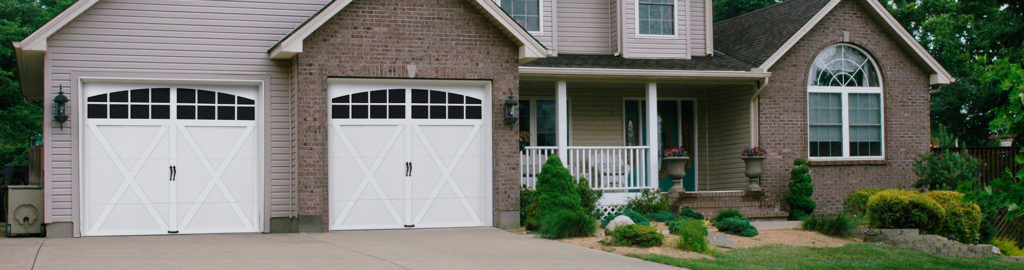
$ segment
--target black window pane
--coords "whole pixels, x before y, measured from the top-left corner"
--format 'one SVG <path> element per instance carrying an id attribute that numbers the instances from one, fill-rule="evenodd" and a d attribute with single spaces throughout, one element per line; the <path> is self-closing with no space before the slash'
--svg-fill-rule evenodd
<path id="1" fill-rule="evenodd" d="M 151 102 L 156 103 L 169 103 L 170 101 L 170 92 L 169 88 L 155 88 L 151 89 Z"/>
<path id="2" fill-rule="evenodd" d="M 235 118 L 235 107 L 233 106 L 220 106 L 216 109 L 218 110 L 217 115 L 218 113 L 218 120 L 234 120 Z"/>
<path id="3" fill-rule="evenodd" d="M 237 120 L 255 120 L 255 107 L 238 107 L 237 110 Z"/>
<path id="4" fill-rule="evenodd" d="M 107 116 L 107 106 L 105 105 L 94 104 L 90 104 L 88 105 L 87 106 L 87 117 L 90 118 L 106 118 Z"/>
<path id="5" fill-rule="evenodd" d="M 169 119 L 170 114 L 169 105 L 153 105 L 151 109 L 151 119 Z"/>
<path id="6" fill-rule="evenodd" d="M 427 119 L 428 117 L 428 113 L 429 107 L 427 106 L 412 106 L 412 118 L 415 119 Z"/>
<path id="7" fill-rule="evenodd" d="M 205 90 L 197 90 L 197 99 L 198 103 L 203 104 L 215 104 L 216 95 L 214 92 Z"/>
<path id="8" fill-rule="evenodd" d="M 148 119 L 149 117 L 149 106 L 147 105 L 131 105 L 131 118 L 134 119 Z"/>
<path id="9" fill-rule="evenodd" d="M 117 92 L 113 92 L 109 94 L 110 96 L 109 95 L 110 102 L 128 102 L 128 91 L 121 91 Z"/>
<path id="10" fill-rule="evenodd" d="M 368 117 L 368 109 L 369 109 L 367 105 L 354 105 L 356 106 L 352 106 L 352 111 L 351 115 L 353 119 L 367 119 Z"/>
<path id="11" fill-rule="evenodd" d="M 446 93 L 440 91 L 432 90 L 430 92 L 430 103 L 435 104 L 443 104 L 447 102 L 446 95 Z"/>
<path id="12" fill-rule="evenodd" d="M 474 98 L 470 97 L 466 97 L 466 104 L 481 104 L 481 100 L 479 99 Z"/>
<path id="13" fill-rule="evenodd" d="M 216 107 L 214 106 L 198 106 L 197 111 L 197 119 L 202 120 L 215 120 L 216 118 Z"/>
<path id="14" fill-rule="evenodd" d="M 417 89 L 413 89 L 412 92 L 412 103 L 428 103 L 428 92 L 427 90 Z"/>
<path id="15" fill-rule="evenodd" d="M 519 130 L 521 132 L 530 132 L 530 108 L 531 105 L 529 100 L 519 100 Z"/>
<path id="16" fill-rule="evenodd" d="M 175 119 L 186 119 L 190 120 L 195 119 L 196 111 L 195 113 L 196 108 L 195 107 L 197 106 L 177 106 L 177 118 Z"/>
<path id="17" fill-rule="evenodd" d="M 479 106 L 467 106 L 466 109 L 465 115 L 465 119 L 481 119 L 482 114 L 481 113 L 481 107 Z"/>
<path id="18" fill-rule="evenodd" d="M 405 101 L 405 90 L 403 89 L 393 89 L 389 90 L 389 102 L 392 103 L 404 103 Z"/>
<path id="19" fill-rule="evenodd" d="M 332 103 L 349 103 L 349 97 L 351 96 L 345 95 L 347 96 L 336 97 L 332 99 Z"/>
<path id="20" fill-rule="evenodd" d="M 463 106 L 449 106 L 448 109 L 448 119 L 463 119 L 464 115 L 464 111 Z"/>
<path id="21" fill-rule="evenodd" d="M 246 105 L 250 105 L 255 104 L 254 100 L 242 97 L 237 97 L 237 100 L 238 104 Z"/>
<path id="22" fill-rule="evenodd" d="M 235 104 L 235 96 L 233 95 L 221 93 L 217 93 L 218 97 L 217 98 L 217 103 L 220 104 Z"/>
<path id="23" fill-rule="evenodd" d="M 446 115 L 446 107 L 444 106 L 431 106 L 430 109 L 430 119 L 445 119 Z"/>
<path id="24" fill-rule="evenodd" d="M 128 105 L 110 105 L 109 118 L 116 119 L 125 119 L 129 118 Z"/>
<path id="25" fill-rule="evenodd" d="M 145 103 L 149 102 L 149 89 L 134 89 L 136 90 L 131 90 L 131 102 L 134 102 Z"/>
<path id="26" fill-rule="evenodd" d="M 370 95 L 370 99 L 371 103 L 387 103 L 387 90 L 375 90 L 377 91 L 372 91 Z"/>
<path id="27" fill-rule="evenodd" d="M 810 142 L 810 152 L 810 156 L 821 157 L 837 157 L 842 156 L 842 142 Z"/>
<path id="28" fill-rule="evenodd" d="M 361 92 L 363 93 L 357 93 L 352 95 L 352 103 L 367 103 L 368 101 L 368 94 L 365 92 Z"/>
<path id="29" fill-rule="evenodd" d="M 332 118 L 335 119 L 348 119 L 349 117 L 349 106 L 347 105 L 333 105 L 332 108 Z"/>
<path id="30" fill-rule="evenodd" d="M 106 102 L 107 100 L 107 94 L 100 94 L 102 95 L 97 95 L 87 98 L 88 102 Z"/>
<path id="31" fill-rule="evenodd" d="M 178 90 L 177 88 L 177 102 L 180 103 L 195 103 L 195 90 L 193 89 L 183 89 L 179 88 Z"/>
<path id="32" fill-rule="evenodd" d="M 393 106 L 389 106 L 389 118 L 392 119 L 404 119 L 405 117 L 405 106 L 399 105 L 391 105 Z"/>
<path id="33" fill-rule="evenodd" d="M 374 105 L 370 107 L 370 118 L 373 119 L 386 119 L 387 117 L 387 106 L 385 105 Z"/>
<path id="34" fill-rule="evenodd" d="M 464 96 L 462 95 L 450 93 L 448 95 L 448 103 L 451 104 L 463 104 L 464 100 Z"/>

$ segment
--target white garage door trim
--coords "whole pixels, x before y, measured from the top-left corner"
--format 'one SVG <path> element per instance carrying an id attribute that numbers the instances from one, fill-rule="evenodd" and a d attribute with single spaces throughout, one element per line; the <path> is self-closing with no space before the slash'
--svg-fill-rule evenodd
<path id="1" fill-rule="evenodd" d="M 266 93 L 263 80 L 180 80 L 104 77 L 79 77 L 77 105 L 77 132 L 75 140 L 77 144 L 77 205 L 76 231 L 84 236 L 159 234 L 177 233 L 186 234 L 210 233 L 259 232 L 265 229 L 267 184 L 265 180 L 266 156 L 264 108 L 266 104 Z M 89 159 L 87 151 L 103 152 L 108 156 L 116 154 L 95 125 L 89 123 L 121 123 L 134 126 L 159 126 L 158 135 L 150 139 L 142 155 L 151 155 L 158 142 L 169 136 L 178 136 L 168 140 L 172 153 L 183 150 L 191 152 L 194 157 L 191 161 L 194 169 L 180 174 L 175 170 L 174 175 L 187 177 L 190 172 L 205 174 L 208 179 L 205 183 L 193 183 L 194 196 L 178 204 L 193 200 L 195 204 L 172 207 L 161 217 L 143 194 L 139 199 L 145 204 L 146 211 L 162 231 L 121 229 L 113 230 L 91 231 L 92 224 L 88 224 L 90 215 L 104 217 L 96 220 L 97 224 L 106 219 L 110 209 L 89 214 L 86 205 L 89 201 L 86 183 Z M 167 120 L 141 119 L 88 119 L 88 100 L 93 87 L 107 88 L 106 93 L 143 88 L 171 88 L 170 116 Z M 253 119 L 245 122 L 229 121 L 178 120 L 176 114 L 175 88 L 209 89 L 227 96 L 252 98 Z M 211 161 L 211 158 L 227 160 L 235 158 L 247 143 L 251 146 L 250 161 L 254 169 L 251 176 L 252 203 L 240 203 L 235 197 L 239 196 L 250 197 L 227 191 L 224 174 L 231 162 Z M 240 132 L 236 143 L 226 147 L 222 157 L 214 157 L 198 144 L 198 140 L 190 129 L 197 127 L 232 127 Z M 235 214 L 231 219 L 241 225 L 223 227 L 219 224 L 207 224 L 205 228 L 180 229 L 193 225 L 201 204 L 210 203 L 212 193 L 220 194 L 223 205 L 228 205 Z M 128 191 L 140 192 L 136 177 L 143 163 L 133 164 L 131 169 L 120 161 L 113 161 L 118 171 L 132 176 L 119 181 L 117 194 L 109 199 L 111 203 Z M 98 140 L 100 149 L 86 150 L 90 138 Z M 176 196 L 176 182 L 168 187 L 168 196 Z M 247 104 L 239 103 L 232 107 L 251 107 Z M 249 214 L 242 213 L 242 207 L 249 209 Z M 168 168 L 158 173 L 168 174 Z"/>
<path id="2" fill-rule="evenodd" d="M 404 108 L 401 119 L 352 119 L 338 120 L 328 114 L 328 130 L 329 224 L 330 230 L 384 229 L 454 227 L 493 226 L 493 174 L 491 97 L 492 89 L 489 81 L 414 80 L 341 79 L 328 79 L 327 113 L 332 114 L 332 98 L 376 90 L 404 89 L 402 104 L 382 103 Z M 480 119 L 414 119 L 413 89 L 439 90 L 460 96 L 480 98 Z M 382 223 L 370 224 L 342 224 L 352 213 L 354 203 L 340 202 L 361 200 L 365 194 L 378 198 L 387 197 L 377 206 Z M 480 182 L 476 183 L 479 194 L 461 187 L 456 178 L 468 178 L 452 176 L 455 166 L 466 160 L 464 156 L 474 143 L 479 146 L 479 159 L 466 162 L 478 162 Z M 460 222 L 424 221 L 425 217 L 442 192 L 459 200 L 447 200 L 463 210 L 470 220 Z M 425 131 L 432 126 L 442 126 L 465 130 L 466 137 L 447 142 L 455 152 L 442 157 Z M 361 145 L 351 137 L 363 135 L 344 131 L 343 126 L 380 130 L 380 147 L 359 152 L 356 148 Z M 363 175 L 360 179 L 348 179 L 345 196 L 340 195 L 340 180 L 345 177 L 337 165 L 343 164 Z M 393 179 L 402 179 L 402 183 L 385 183 L 405 191 L 386 190 L 380 182 L 381 174 L 386 174 Z M 415 176 L 427 175 L 438 180 L 424 180 Z M 402 158 L 412 163 L 401 166 Z M 473 211 L 473 203 L 480 208 Z M 413 184 L 424 185 L 414 189 Z M 344 164 L 346 159 L 355 160 Z M 478 197 L 479 203 L 472 201 Z"/>

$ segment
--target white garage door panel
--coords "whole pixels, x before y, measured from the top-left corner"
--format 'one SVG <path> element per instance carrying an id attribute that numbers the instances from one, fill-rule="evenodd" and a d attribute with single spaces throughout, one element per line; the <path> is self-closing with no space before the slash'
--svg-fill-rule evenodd
<path id="1" fill-rule="evenodd" d="M 334 83 L 329 86 L 331 120 L 329 142 L 330 217 L 332 230 L 456 227 L 485 226 L 490 223 L 490 134 L 489 117 L 482 112 L 489 111 L 488 93 L 484 86 L 463 84 L 441 85 L 435 83 L 417 84 Z"/>
<path id="2" fill-rule="evenodd" d="M 260 135 L 257 129 L 257 88 L 252 86 L 122 84 L 115 83 L 88 83 L 84 87 L 87 98 L 84 114 L 82 196 L 83 236 L 112 235 L 135 235 L 181 233 L 257 232 L 262 204 Z"/>

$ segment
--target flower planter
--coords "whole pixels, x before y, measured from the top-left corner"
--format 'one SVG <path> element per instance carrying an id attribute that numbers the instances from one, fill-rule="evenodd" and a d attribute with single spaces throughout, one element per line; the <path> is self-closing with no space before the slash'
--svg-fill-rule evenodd
<path id="1" fill-rule="evenodd" d="M 763 172 L 763 161 L 767 158 L 764 156 L 741 156 L 741 158 L 745 164 L 745 176 L 749 178 L 749 183 L 747 187 L 747 191 L 751 191 L 758 192 L 762 190 L 759 184 L 759 179 Z"/>
<path id="2" fill-rule="evenodd" d="M 686 175 L 686 168 L 691 158 L 684 156 L 679 156 L 677 157 L 662 157 L 662 163 L 664 164 L 667 174 L 672 180 L 673 184 L 669 191 L 671 193 L 682 192 L 686 192 L 682 185 L 681 181 Z"/>

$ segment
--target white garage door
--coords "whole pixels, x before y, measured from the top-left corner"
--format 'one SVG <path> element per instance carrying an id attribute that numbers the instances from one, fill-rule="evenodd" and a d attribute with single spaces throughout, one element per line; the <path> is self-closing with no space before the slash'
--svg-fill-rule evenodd
<path id="1" fill-rule="evenodd" d="M 85 236 L 249 232 L 258 232 L 261 212 L 260 147 L 258 92 L 255 86 L 172 85 L 89 83 L 83 86 L 86 98 L 85 119 L 82 132 L 82 231 Z"/>
<path id="2" fill-rule="evenodd" d="M 491 224 L 491 144 L 489 91 L 483 83 L 450 83 L 389 84 L 345 82 L 336 82 L 329 85 L 330 120 L 329 135 L 330 230 L 487 226 Z"/>

